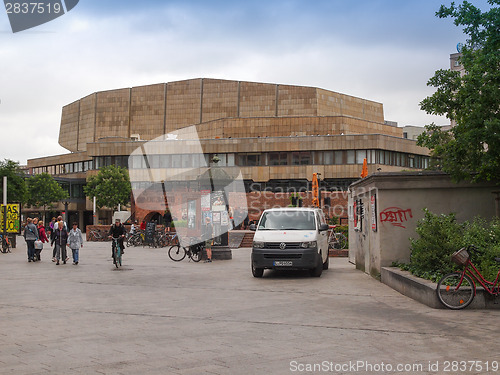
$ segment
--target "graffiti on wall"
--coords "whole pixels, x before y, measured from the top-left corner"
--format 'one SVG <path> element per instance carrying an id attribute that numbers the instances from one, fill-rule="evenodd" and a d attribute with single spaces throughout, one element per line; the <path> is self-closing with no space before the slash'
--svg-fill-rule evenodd
<path id="1" fill-rule="evenodd" d="M 380 212 L 380 223 L 388 223 L 392 225 L 397 227 L 406 228 L 405 224 L 409 219 L 413 218 L 412 211 L 411 209 L 403 209 L 399 207 L 390 207 Z"/>

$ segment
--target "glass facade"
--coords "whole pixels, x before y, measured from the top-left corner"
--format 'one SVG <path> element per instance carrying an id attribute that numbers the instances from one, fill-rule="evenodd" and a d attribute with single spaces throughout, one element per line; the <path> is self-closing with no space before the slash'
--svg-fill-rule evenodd
<path id="1" fill-rule="evenodd" d="M 218 165 L 226 167 L 237 166 L 243 167 L 266 166 L 291 166 L 314 165 L 340 165 L 345 164 L 352 165 L 356 164 L 361 165 L 366 157 L 368 164 L 377 164 L 395 166 L 414 169 L 424 169 L 428 167 L 429 157 L 425 156 L 392 151 L 376 150 L 364 150 L 308 151 L 276 152 L 258 153 L 226 153 L 198 155 L 184 154 L 150 155 L 146 157 L 142 156 L 134 156 L 130 158 L 130 166 L 128 156 L 115 156 L 95 157 L 89 161 L 52 165 L 33 169 L 33 174 L 46 173 L 53 175 L 60 175 L 85 172 L 89 170 L 94 170 L 105 166 L 114 165 L 132 169 L 155 168 L 194 168 L 206 165 L 216 154 L 220 160 Z"/>

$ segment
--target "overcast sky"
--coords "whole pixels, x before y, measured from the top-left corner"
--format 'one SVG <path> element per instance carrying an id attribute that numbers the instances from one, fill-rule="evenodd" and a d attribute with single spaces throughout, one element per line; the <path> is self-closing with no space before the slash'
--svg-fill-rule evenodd
<path id="1" fill-rule="evenodd" d="M 99 91 L 202 77 L 318 87 L 383 103 L 385 119 L 404 125 L 447 124 L 447 118 L 429 116 L 419 109 L 419 102 L 434 91 L 425 84 L 438 68 L 449 68 L 449 55 L 456 52 L 456 44 L 465 40 L 460 28 L 454 26 L 451 19 L 440 19 L 434 16 L 440 4 L 450 5 L 450 1 L 430 0 L 244 0 L 197 0 L 167 1 L 81 0 L 75 8 L 60 18 L 32 29 L 13 34 L 5 11 L 0 7 L 0 120 L 1 138 L 0 159 L 9 158 L 25 164 L 27 159 L 66 153 L 58 144 L 61 110 L 63 106 L 94 92 Z M 484 10 L 489 8 L 486 0 L 471 0 L 474 4 Z"/>

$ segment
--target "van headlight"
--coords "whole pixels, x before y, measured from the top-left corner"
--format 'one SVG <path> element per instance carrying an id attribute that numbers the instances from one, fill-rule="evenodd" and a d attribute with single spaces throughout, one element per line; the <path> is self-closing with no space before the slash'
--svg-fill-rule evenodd
<path id="1" fill-rule="evenodd" d="M 317 246 L 317 241 L 309 241 L 307 242 L 302 242 L 301 244 L 301 248 L 316 248 Z"/>
<path id="2" fill-rule="evenodd" d="M 256 248 L 264 248 L 264 242 L 258 241 L 253 241 L 253 247 Z"/>

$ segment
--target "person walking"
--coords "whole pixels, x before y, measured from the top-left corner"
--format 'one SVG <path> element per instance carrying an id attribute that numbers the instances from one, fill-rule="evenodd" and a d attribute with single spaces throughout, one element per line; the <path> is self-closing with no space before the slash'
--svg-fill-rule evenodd
<path id="1" fill-rule="evenodd" d="M 54 229 L 54 227 L 56 223 L 56 218 L 54 217 L 53 216 L 49 225 L 49 226 L 51 230 L 51 233 Z"/>
<path id="2" fill-rule="evenodd" d="M 58 216 L 57 220 L 58 222 L 62 222 L 64 226 L 64 228 L 67 232 L 68 231 L 68 227 L 65 221 L 63 221 L 63 217 L 61 215 L 59 216 Z"/>
<path id="3" fill-rule="evenodd" d="M 40 261 L 41 259 L 41 252 L 43 248 L 43 243 L 48 243 L 49 241 L 46 235 L 46 233 L 44 223 L 43 221 L 39 221 L 38 225 L 38 229 L 39 239 L 42 243 L 42 248 L 38 249 L 35 249 L 35 259 L 36 261 Z"/>
<path id="4" fill-rule="evenodd" d="M 38 240 L 39 236 L 38 235 L 38 231 L 31 218 L 27 218 L 27 223 L 24 229 L 24 237 L 27 245 L 27 249 L 28 261 L 29 262 L 35 261 L 35 241 Z"/>
<path id="5" fill-rule="evenodd" d="M 56 265 L 60 265 L 59 261 L 62 259 L 64 265 L 69 258 L 67 256 L 66 248 L 68 236 L 68 232 L 65 230 L 63 222 L 59 221 L 57 225 L 57 229 L 54 232 L 53 240 L 51 242 L 55 244 L 55 251 Z"/>
<path id="6" fill-rule="evenodd" d="M 73 265 L 78 265 L 79 261 L 79 251 L 80 247 L 83 247 L 83 239 L 81 230 L 78 228 L 78 224 L 75 222 L 73 222 L 72 227 L 68 235 L 68 245 L 72 251 L 73 261 Z"/>
<path id="7" fill-rule="evenodd" d="M 213 231 L 213 227 L 211 221 L 209 217 L 206 217 L 203 237 L 205 238 L 205 248 L 207 256 L 207 260 L 205 262 L 207 263 L 212 262 L 212 245 Z"/>
<path id="8" fill-rule="evenodd" d="M 51 223 L 52 227 L 49 231 L 49 236 L 47 237 L 51 240 L 50 241 L 51 246 L 53 246 L 52 257 L 52 262 L 56 262 L 56 249 L 54 243 L 54 239 L 55 231 L 58 227 L 58 225 L 57 220 L 54 224 Z"/>

